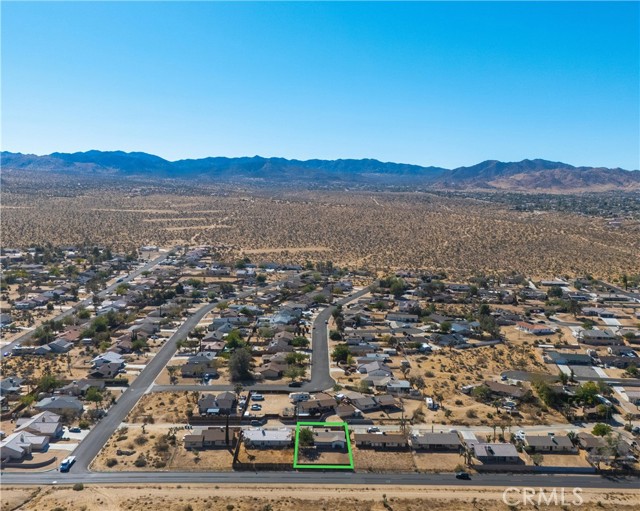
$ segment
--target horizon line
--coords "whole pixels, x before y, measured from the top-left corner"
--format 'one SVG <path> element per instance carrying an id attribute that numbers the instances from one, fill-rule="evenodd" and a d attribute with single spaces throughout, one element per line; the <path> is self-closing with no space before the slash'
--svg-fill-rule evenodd
<path id="1" fill-rule="evenodd" d="M 370 160 L 379 162 L 383 164 L 403 165 L 407 165 L 424 168 L 437 168 L 447 170 L 454 170 L 462 168 L 467 168 L 487 162 L 510 163 L 521 163 L 525 161 L 543 161 L 567 165 L 577 168 L 587 168 L 615 170 L 623 170 L 629 172 L 639 172 L 640 168 L 632 169 L 628 169 L 618 166 L 582 165 L 576 165 L 558 160 L 551 160 L 539 157 L 535 158 L 524 158 L 520 160 L 502 160 L 494 158 L 486 159 L 467 165 L 463 165 L 455 167 L 445 167 L 433 164 L 425 165 L 421 164 L 393 161 L 387 161 L 371 157 L 323 158 L 317 157 L 304 159 L 300 158 L 279 156 L 262 156 L 258 154 L 251 156 L 246 155 L 238 156 L 226 156 L 220 155 L 214 156 L 210 155 L 201 157 L 188 157 L 171 160 L 157 154 L 144 151 L 127 151 L 119 149 L 90 149 L 83 151 L 68 152 L 60 151 L 56 151 L 46 154 L 40 154 L 29 152 L 11 151 L 6 149 L 2 149 L 1 153 L 19 154 L 25 156 L 47 157 L 56 154 L 85 154 L 90 152 L 107 153 L 122 153 L 127 155 L 138 154 L 143 154 L 159 158 L 171 164 L 190 160 L 194 161 L 212 158 L 238 159 L 245 158 L 278 159 L 289 161 L 309 162 L 314 160 L 331 162 L 340 161 L 359 161 Z"/>

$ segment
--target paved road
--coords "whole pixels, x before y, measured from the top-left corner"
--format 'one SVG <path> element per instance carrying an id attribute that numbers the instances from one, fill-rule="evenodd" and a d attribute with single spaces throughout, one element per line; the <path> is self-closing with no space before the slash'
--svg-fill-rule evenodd
<path id="1" fill-rule="evenodd" d="M 154 381 L 175 353 L 177 349 L 177 342 L 187 337 L 188 333 L 197 326 L 201 319 L 215 308 L 218 303 L 217 301 L 205 305 L 187 319 L 165 343 L 158 353 L 154 356 L 131 385 L 110 409 L 107 415 L 97 423 L 73 454 L 76 456 L 76 462 L 70 471 L 74 473 L 86 473 L 91 462 L 145 392 L 152 386 Z M 254 289 L 237 294 L 235 300 L 245 298 L 254 293 Z M 264 287 L 265 290 L 276 286 L 282 282 L 280 281 Z M 205 388 L 200 385 L 199 390 Z"/>
<path id="2" fill-rule="evenodd" d="M 312 331 L 312 356 L 311 377 L 310 381 L 297 388 L 291 388 L 288 384 L 280 385 L 265 383 L 248 383 L 244 385 L 246 389 L 259 392 L 290 392 L 295 391 L 318 392 L 332 388 L 336 382 L 330 377 L 330 365 L 328 343 L 328 325 L 324 322 L 328 322 L 336 306 L 328 306 L 319 313 L 314 321 Z M 229 391 L 234 389 L 234 385 L 228 384 L 211 384 L 207 385 L 195 384 L 183 385 L 155 385 L 151 390 L 155 392 L 171 391 L 175 392 L 186 391 Z M 344 305 L 366 294 L 370 291 L 366 288 L 338 301 L 335 305 Z"/>
<path id="3" fill-rule="evenodd" d="M 118 285 L 129 282 L 144 272 L 149 270 L 161 263 L 171 254 L 173 250 L 163 254 L 136 270 L 132 272 L 127 276 L 107 287 L 97 294 L 100 298 L 104 298 L 115 290 Z M 78 309 L 92 304 L 92 297 L 85 299 L 69 309 L 51 319 L 60 320 L 74 313 Z M 25 333 L 10 343 L 2 347 L 2 352 L 10 352 L 17 344 L 27 342 L 33 334 L 33 330 Z M 4 356 L 0 353 L 0 359 Z"/>
<path id="4" fill-rule="evenodd" d="M 6 473 L 2 474 L 2 484 L 17 485 L 72 484 L 76 483 L 93 484 L 110 484 L 119 483 L 142 484 L 162 483 L 259 484 L 290 485 L 294 484 L 363 485 L 417 485 L 426 486 L 543 487 L 635 489 L 639 487 L 640 479 L 631 477 L 611 478 L 593 475 L 523 474 L 507 474 L 503 473 L 474 475 L 470 481 L 457 480 L 453 474 L 418 474 L 414 473 L 392 474 L 383 474 L 330 471 L 319 473 L 319 471 L 247 472 L 153 472 L 78 473 L 73 471 L 69 473 L 48 472 L 28 474 Z"/>

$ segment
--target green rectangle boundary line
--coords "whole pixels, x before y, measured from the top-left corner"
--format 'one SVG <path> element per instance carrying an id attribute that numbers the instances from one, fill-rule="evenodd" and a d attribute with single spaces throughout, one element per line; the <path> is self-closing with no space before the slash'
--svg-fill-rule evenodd
<path id="1" fill-rule="evenodd" d="M 350 441 L 348 426 L 346 422 L 297 422 L 296 427 L 294 449 L 294 458 L 293 467 L 296 469 L 311 469 L 354 470 L 354 462 L 352 449 Z M 349 459 L 349 464 L 324 464 L 320 465 L 316 464 L 310 464 L 298 463 L 299 441 L 299 434 L 301 426 L 337 427 L 343 427 L 345 432 L 346 441 Z"/>

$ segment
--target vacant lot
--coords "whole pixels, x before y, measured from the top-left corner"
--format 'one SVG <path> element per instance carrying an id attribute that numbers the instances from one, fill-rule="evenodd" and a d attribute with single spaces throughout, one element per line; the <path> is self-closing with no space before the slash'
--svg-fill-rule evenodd
<path id="1" fill-rule="evenodd" d="M 488 511 L 505 511 L 508 507 L 501 501 L 504 488 L 488 489 L 473 487 L 453 487 L 379 486 L 341 486 L 305 485 L 269 486 L 207 485 L 178 485 L 146 486 L 120 485 L 102 486 L 86 485 L 82 491 L 75 491 L 69 486 L 62 486 L 38 488 L 30 487 L 2 487 L 2 511 L 7 511 L 18 508 L 25 511 L 51 511 L 55 509 L 94 511 L 112 510 L 145 511 L 156 508 L 174 511 L 232 510 L 237 511 L 288 511 L 298 509 L 309 511 L 386 511 L 390 508 L 396 511 L 421 511 L 427 509 L 437 511 L 455 511 L 480 509 Z M 583 495 L 586 503 L 579 508 L 585 511 L 614 511 L 635 509 L 640 503 L 640 498 L 635 490 L 610 492 L 585 489 Z M 560 511 L 560 506 L 543 506 L 550 511 Z"/>
<path id="2" fill-rule="evenodd" d="M 151 393 L 143 395 L 140 400 L 129 414 L 127 418 L 126 422 L 131 423 L 142 423 L 151 419 L 156 423 L 176 424 L 177 423 L 186 423 L 188 410 L 197 408 L 197 402 L 199 398 L 204 396 L 205 394 L 184 391 L 182 392 L 173 392 Z"/>
<path id="3" fill-rule="evenodd" d="M 355 466 L 356 471 L 383 472 L 395 471 L 402 472 L 413 472 L 416 468 L 410 451 L 378 451 L 374 449 L 360 449 L 354 446 L 353 451 Z"/>

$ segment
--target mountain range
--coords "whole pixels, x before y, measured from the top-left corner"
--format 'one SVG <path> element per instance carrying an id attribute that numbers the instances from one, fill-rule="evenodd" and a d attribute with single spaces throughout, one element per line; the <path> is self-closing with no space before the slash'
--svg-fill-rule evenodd
<path id="1" fill-rule="evenodd" d="M 157 156 L 141 152 L 103 151 L 92 151 L 72 153 L 54 153 L 42 156 L 7 152 L 0 153 L 3 172 L 24 171 L 100 176 L 117 176 L 121 178 L 164 179 L 180 179 L 258 184 L 266 186 L 382 186 L 416 186 L 435 189 L 468 190 L 548 191 L 559 192 L 584 191 L 640 190 L 640 171 L 597 167 L 576 167 L 565 163 L 536 159 L 517 162 L 485 161 L 472 166 L 447 169 L 439 167 L 383 162 L 373 159 L 305 160 L 291 160 L 282 158 L 246 157 L 231 158 L 215 157 L 169 161 Z"/>

